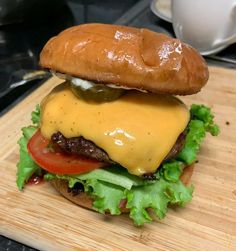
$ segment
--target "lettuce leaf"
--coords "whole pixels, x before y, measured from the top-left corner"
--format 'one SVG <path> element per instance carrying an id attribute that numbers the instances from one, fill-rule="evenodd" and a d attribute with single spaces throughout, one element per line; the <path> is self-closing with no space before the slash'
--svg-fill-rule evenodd
<path id="1" fill-rule="evenodd" d="M 82 183 L 86 192 L 94 199 L 93 208 L 97 211 L 103 214 L 108 211 L 113 215 L 118 215 L 121 213 L 120 208 L 120 204 L 122 200 L 127 200 L 126 208 L 130 209 L 130 218 L 134 220 L 135 225 L 140 226 L 147 222 L 151 222 L 152 218 L 147 210 L 152 209 L 158 218 L 162 219 L 165 215 L 167 211 L 167 207 L 169 203 L 182 206 L 191 200 L 193 188 L 186 188 L 179 179 L 177 182 L 167 181 L 162 174 L 160 176 L 158 180 L 149 182 L 141 179 L 138 183 L 133 183 L 132 187 L 129 189 L 123 186 L 123 180 L 130 175 L 128 172 L 120 167 L 123 172 L 123 179 L 120 175 L 113 172 L 113 168 L 107 168 L 106 172 L 102 172 L 96 177 L 97 170 L 90 172 L 89 179 L 85 179 L 86 175 L 65 175 L 47 174 L 44 176 L 46 180 L 54 179 L 54 178 L 66 180 L 68 181 L 68 185 L 72 188 L 76 182 Z M 120 181 L 121 186 L 110 182 L 112 180 Z M 174 177 L 179 174 L 173 174 Z M 168 172 L 168 167 L 165 168 Z M 180 172 L 176 169 L 177 173 Z M 171 173 L 174 173 L 173 169 Z M 104 173 L 104 179 L 102 176 Z M 111 178 L 109 182 L 109 177 Z"/>
<path id="2" fill-rule="evenodd" d="M 36 110 L 32 112 L 31 115 L 31 120 L 33 124 L 39 128 L 40 126 L 40 105 L 38 104 L 35 109 Z"/>
<path id="3" fill-rule="evenodd" d="M 184 163 L 177 160 L 173 160 L 168 162 L 167 162 L 162 165 L 162 169 L 160 171 L 164 177 L 166 181 L 176 182 L 178 181 L 182 173 L 184 167 Z"/>
<path id="4" fill-rule="evenodd" d="M 193 119 L 198 119 L 204 123 L 204 127 L 207 132 L 211 133 L 212 136 L 216 136 L 220 133 L 220 129 L 218 125 L 214 123 L 214 116 L 210 108 L 203 105 L 192 104 L 190 111 L 192 121 Z"/>
<path id="5" fill-rule="evenodd" d="M 124 190 L 125 189 L 121 187 L 114 184 L 101 181 L 100 181 L 93 179 L 94 180 L 89 180 L 86 182 L 86 186 L 88 186 L 93 189 L 90 193 L 91 196 L 94 200 L 93 204 L 93 208 L 97 211 L 104 214 L 107 210 L 108 211 L 113 215 L 117 215 L 121 214 L 120 208 L 119 206 L 122 199 L 125 199 Z"/>
<path id="6" fill-rule="evenodd" d="M 199 105 L 193 104 L 190 109 L 191 119 L 188 126 L 188 132 L 186 136 L 186 139 L 184 147 L 177 157 L 177 161 L 178 160 L 182 161 L 188 165 L 196 161 L 198 152 L 200 147 L 200 145 L 205 137 L 207 132 L 211 133 L 212 136 L 216 136 L 218 135 L 220 131 L 219 126 L 214 123 L 214 117 L 210 109 L 210 108 L 207 107 L 203 105 Z"/>
<path id="7" fill-rule="evenodd" d="M 135 224 L 139 226 L 152 221 L 152 219 L 148 211 L 148 210 L 152 209 L 152 210 L 159 219 L 163 219 L 166 215 L 168 204 L 176 204 L 180 206 L 184 205 L 192 199 L 192 195 L 193 189 L 192 187 L 185 187 L 181 181 L 175 182 L 170 182 L 165 180 L 163 176 L 159 180 L 152 184 L 141 187 L 136 187 L 129 191 L 127 191 L 127 203 L 126 207 L 130 209 L 130 216 L 134 221 Z"/>
<path id="8" fill-rule="evenodd" d="M 28 180 L 34 173 L 38 173 L 38 175 L 41 171 L 41 168 L 33 161 L 28 152 L 27 147 L 28 140 L 32 137 L 32 135 L 36 132 L 37 128 L 33 126 L 28 126 L 30 127 L 26 127 L 22 128 L 23 136 L 19 139 L 18 143 L 20 147 L 20 158 L 18 163 L 17 164 L 17 178 L 16 182 L 19 189 L 22 190 L 25 184 Z"/>
<path id="9" fill-rule="evenodd" d="M 144 180 L 134 175 L 129 174 L 124 168 L 118 165 L 109 168 L 103 169 L 97 169 L 92 171 L 88 173 L 77 175 L 77 178 L 81 180 L 88 180 L 95 179 L 117 185 L 127 189 L 131 189 L 133 187 L 131 186 L 143 185 L 144 181 Z"/>
<path id="10" fill-rule="evenodd" d="M 73 188 L 76 183 L 82 183 L 84 187 L 85 192 L 86 192 L 95 200 L 93 205 L 94 209 L 101 213 L 108 211 L 113 215 L 117 215 L 121 214 L 119 205 L 121 200 L 125 198 L 124 192 L 126 188 L 127 183 L 126 175 L 122 176 L 118 174 L 112 172 L 114 168 L 107 168 L 106 170 L 100 169 L 94 170 L 86 174 L 76 175 L 62 175 L 47 173 L 44 177 L 45 180 L 50 180 L 55 178 L 60 179 L 67 180 L 69 188 Z M 112 183 L 112 181 L 116 181 L 119 180 L 122 185 L 123 183 L 123 187 Z M 109 176 L 111 181 L 109 183 Z M 128 176 L 129 176 L 127 171 Z"/>
<path id="11" fill-rule="evenodd" d="M 59 175 L 47 174 L 45 175 L 45 179 L 51 180 L 49 179 L 54 178 L 68 179 L 70 183 L 70 187 L 73 187 L 76 182 L 80 182 L 80 183 L 84 184 L 83 181 L 90 180 L 97 180 L 109 183 L 120 186 L 126 189 L 131 189 L 133 185 L 134 186 L 145 185 L 146 181 L 134 175 L 129 174 L 126 169 L 118 165 L 113 165 L 113 166 L 105 168 L 106 169 L 96 169 L 87 173 L 72 175 Z"/>
<path id="12" fill-rule="evenodd" d="M 22 128 L 22 136 L 19 140 L 18 142 L 20 149 L 20 158 L 18 163 L 17 164 L 17 177 L 16 181 L 18 189 L 22 190 L 25 184 L 32 175 L 36 173 L 40 175 L 42 170 L 33 160 L 30 156 L 27 149 L 27 145 L 29 140 L 37 130 L 39 126 L 40 118 L 40 111 L 39 104 L 36 108 L 36 110 L 32 112 L 31 117 L 32 123 L 33 121 L 34 126 L 30 126 Z"/>

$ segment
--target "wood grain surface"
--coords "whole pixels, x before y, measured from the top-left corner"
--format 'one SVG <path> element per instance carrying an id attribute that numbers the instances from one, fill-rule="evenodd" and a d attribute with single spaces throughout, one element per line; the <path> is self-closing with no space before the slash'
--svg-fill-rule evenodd
<path id="1" fill-rule="evenodd" d="M 210 79 L 208 84 L 199 94 L 182 98 L 187 104 L 196 103 L 203 103 L 212 107 L 221 129 L 221 134 L 217 137 L 208 136 L 202 146 L 192 179 L 195 188 L 193 201 L 184 208 L 169 209 L 168 215 L 164 220 L 155 222 L 139 228 L 135 227 L 127 215 L 116 217 L 102 215 L 79 207 L 71 203 L 62 197 L 47 183 L 26 187 L 23 192 L 18 191 L 15 184 L 16 176 L 16 164 L 19 158 L 17 141 L 21 134 L 20 128 L 30 123 L 30 113 L 38 102 L 58 83 L 58 79 L 53 78 L 44 84 L 6 114 L 0 118 L 0 167 L 1 171 L 0 190 L 0 234 L 11 238 L 41 250 L 148 250 L 212 250 L 216 251 L 229 250 L 236 250 L 236 71 L 227 69 L 211 67 L 210 72 Z"/>

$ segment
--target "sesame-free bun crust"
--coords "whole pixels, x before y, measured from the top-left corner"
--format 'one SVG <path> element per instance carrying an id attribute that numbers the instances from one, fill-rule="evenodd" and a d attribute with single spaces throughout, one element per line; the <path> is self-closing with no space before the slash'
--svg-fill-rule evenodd
<path id="1" fill-rule="evenodd" d="M 197 93 L 206 83 L 208 79 L 208 70 L 204 60 L 196 50 L 177 39 L 171 38 L 163 34 L 153 32 L 147 29 L 140 29 L 122 26 L 103 24 L 85 24 L 70 28 L 62 32 L 57 36 L 50 39 L 43 49 L 40 55 L 40 65 L 44 68 L 50 69 L 58 72 L 89 80 L 101 82 L 105 84 L 113 84 L 125 87 L 141 89 L 156 93 L 183 95 Z"/>
<path id="2" fill-rule="evenodd" d="M 51 183 L 58 192 L 66 198 L 72 202 L 80 206 L 88 209 L 93 210 L 92 206 L 93 202 L 93 200 L 85 193 L 81 193 L 75 196 L 68 192 L 68 182 L 64 180 L 58 179 L 53 179 L 51 182 Z M 191 178 L 193 172 L 194 166 L 193 164 L 185 168 L 184 171 L 181 177 L 182 182 L 186 185 L 188 184 Z M 129 212 L 129 209 L 124 208 L 126 207 L 121 207 L 120 209 L 122 213 L 126 213 Z"/>

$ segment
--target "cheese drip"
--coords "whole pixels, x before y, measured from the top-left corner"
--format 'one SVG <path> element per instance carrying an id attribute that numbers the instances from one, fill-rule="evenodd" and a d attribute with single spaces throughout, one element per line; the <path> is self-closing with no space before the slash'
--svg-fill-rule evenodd
<path id="1" fill-rule="evenodd" d="M 127 168 L 130 173 L 137 175 L 141 175 L 144 173 L 155 172 L 176 141 L 181 132 L 186 128 L 190 117 L 189 112 L 185 105 L 176 98 L 171 96 L 143 93 L 136 91 L 129 91 L 117 100 L 112 102 L 102 103 L 89 103 L 74 96 L 70 89 L 66 87 L 60 87 L 49 94 L 42 103 L 41 128 L 41 132 L 45 138 L 50 139 L 52 134 L 60 131 L 66 138 L 82 136 L 86 139 L 91 141 L 108 153 L 109 157 L 114 161 Z"/>

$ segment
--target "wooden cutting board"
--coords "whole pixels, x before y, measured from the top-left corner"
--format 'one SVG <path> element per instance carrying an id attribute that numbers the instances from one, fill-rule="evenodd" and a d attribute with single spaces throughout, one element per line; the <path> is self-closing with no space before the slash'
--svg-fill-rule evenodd
<path id="1" fill-rule="evenodd" d="M 0 119 L 0 167 L 1 171 L 0 192 L 0 234 L 41 250 L 158 250 L 236 250 L 236 71 L 227 69 L 211 67 L 209 84 L 198 94 L 182 98 L 187 104 L 196 103 L 202 103 L 211 106 L 221 129 L 221 133 L 219 137 L 208 136 L 202 146 L 192 179 L 195 188 L 193 201 L 184 208 L 170 209 L 168 215 L 164 220 L 155 222 L 139 228 L 133 226 L 127 215 L 117 217 L 105 216 L 76 206 L 59 195 L 48 183 L 33 186 L 27 186 L 23 192 L 18 191 L 15 184 L 16 166 L 19 156 L 16 142 L 21 134 L 20 128 L 30 123 L 30 113 L 43 97 L 58 83 L 58 79 L 52 78 L 11 110 Z"/>

